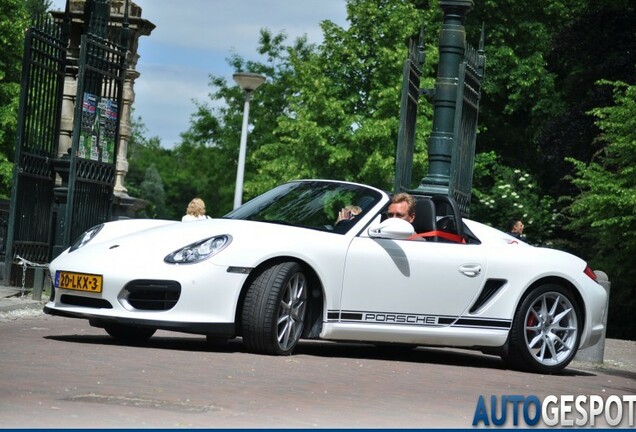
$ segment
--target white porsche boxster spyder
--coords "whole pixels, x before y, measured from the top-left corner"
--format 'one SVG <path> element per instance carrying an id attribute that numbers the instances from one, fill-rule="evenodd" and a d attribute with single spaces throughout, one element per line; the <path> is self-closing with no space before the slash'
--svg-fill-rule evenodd
<path id="1" fill-rule="evenodd" d="M 301 180 L 284 184 L 250 201 L 221 218 L 190 222 L 132 219 L 105 223 L 88 230 L 68 249 L 51 262 L 52 297 L 43 309 L 48 314 L 85 319 L 93 326 L 104 328 L 110 336 L 131 341 L 148 339 L 159 329 L 206 335 L 212 339 L 241 337 L 246 349 L 256 353 L 290 355 L 300 339 L 366 342 L 379 345 L 464 347 L 499 355 L 512 367 L 543 373 L 556 373 L 568 365 L 578 350 L 595 344 L 602 335 L 607 294 L 584 261 L 566 252 L 531 246 L 500 231 L 460 216 L 456 203 L 444 196 L 418 197 L 414 224 L 384 215 L 391 197 L 379 189 L 355 183 L 319 180 Z M 339 211 L 347 205 L 357 205 L 363 210 L 353 218 L 337 222 Z"/>

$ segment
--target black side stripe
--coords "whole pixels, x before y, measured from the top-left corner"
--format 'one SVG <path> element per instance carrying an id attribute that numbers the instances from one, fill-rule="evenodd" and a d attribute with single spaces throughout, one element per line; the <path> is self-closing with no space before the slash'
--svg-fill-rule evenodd
<path id="1" fill-rule="evenodd" d="M 410 322 L 389 322 L 367 321 L 362 318 L 367 314 L 383 314 L 389 316 L 414 316 L 436 318 L 437 325 L 444 326 L 471 328 L 496 329 L 507 330 L 511 328 L 512 320 L 499 319 L 475 318 L 452 316 L 446 316 L 424 315 L 393 312 L 348 311 L 343 311 L 333 310 L 328 312 L 328 322 L 355 322 L 371 324 L 410 324 Z"/>
<path id="2" fill-rule="evenodd" d="M 452 326 L 471 327 L 493 327 L 507 329 L 511 328 L 511 321 L 506 321 L 492 320 L 482 319 L 462 318 L 457 320 Z"/>

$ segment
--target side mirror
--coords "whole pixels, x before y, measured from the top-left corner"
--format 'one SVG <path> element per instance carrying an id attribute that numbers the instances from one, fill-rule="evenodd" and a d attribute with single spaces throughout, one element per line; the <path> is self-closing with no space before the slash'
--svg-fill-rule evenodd
<path id="1" fill-rule="evenodd" d="M 374 224 L 368 229 L 368 233 L 369 237 L 374 238 L 399 239 L 406 239 L 415 234 L 413 226 L 408 222 L 399 218 L 388 218 L 382 222 Z"/>

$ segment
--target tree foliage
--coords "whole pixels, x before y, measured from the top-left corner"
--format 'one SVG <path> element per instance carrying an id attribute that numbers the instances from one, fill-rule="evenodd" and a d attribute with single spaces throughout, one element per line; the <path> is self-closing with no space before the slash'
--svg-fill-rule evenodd
<path id="1" fill-rule="evenodd" d="M 594 154 L 602 148 L 602 142 L 596 139 L 600 132 L 592 117 L 587 113 L 594 108 L 613 105 L 612 87 L 595 85 L 598 80 L 622 81 L 629 83 L 636 83 L 636 49 L 636 3 L 630 0 L 589 2 L 575 17 L 555 34 L 548 61 L 550 68 L 555 75 L 558 93 L 554 96 L 559 98 L 565 106 L 555 117 L 547 119 L 541 127 L 536 140 L 537 156 L 531 164 L 540 179 L 542 188 L 554 196 L 570 195 L 577 192 L 570 183 L 563 180 L 565 174 L 573 174 L 573 166 L 565 161 L 565 157 L 572 157 L 585 162 L 591 161 Z"/>
<path id="2" fill-rule="evenodd" d="M 151 164 L 146 170 L 144 178 L 139 187 L 139 197 L 145 200 L 149 204 L 141 210 L 140 217 L 153 218 L 160 218 L 165 217 L 165 192 L 162 179 L 155 165 Z"/>
<path id="3" fill-rule="evenodd" d="M 602 132 L 599 138 L 605 145 L 592 162 L 588 163 L 569 158 L 576 172 L 571 181 L 580 191 L 568 208 L 572 216 L 569 226 L 580 236 L 585 243 L 591 262 L 609 275 L 612 282 L 611 313 L 612 333 L 624 336 L 636 334 L 636 325 L 633 319 L 633 312 L 636 308 L 636 268 L 633 258 L 636 254 L 636 85 L 628 85 L 622 82 L 613 82 L 615 105 L 593 109 L 591 113 L 596 119 L 596 124 Z"/>
<path id="4" fill-rule="evenodd" d="M 290 59 L 295 71 L 293 84 L 297 90 L 288 99 L 289 111 L 279 118 L 274 140 L 261 147 L 253 156 L 261 161 L 261 171 L 249 185 L 255 193 L 285 179 L 322 177 L 360 181 L 387 188 L 393 183 L 399 114 L 399 105 L 402 80 L 402 64 L 407 56 L 408 40 L 418 34 L 424 15 L 409 2 L 356 0 L 346 3 L 350 28 L 344 29 L 330 22 L 322 23 L 324 41 L 318 49 L 302 57 L 293 55 Z M 418 140 L 418 162 L 422 161 L 422 140 Z"/>
<path id="5" fill-rule="evenodd" d="M 0 48 L 0 97 L 0 152 L 3 156 L 0 160 L 0 196 L 8 197 L 10 189 L 12 166 L 11 162 L 14 156 L 20 87 L 22 56 L 24 40 L 24 32 L 29 23 L 27 8 L 24 0 L 0 0 Z"/>
<path id="6" fill-rule="evenodd" d="M 493 151 L 476 154 L 473 190 L 473 199 L 471 203 L 471 218 L 489 223 L 496 228 L 505 230 L 507 221 L 512 218 L 522 220 L 526 227 L 524 234 L 529 243 L 542 246 L 553 246 L 553 235 L 559 216 L 554 199 L 548 195 L 544 195 L 534 177 L 529 173 L 518 168 L 513 168 L 502 164 L 501 158 Z"/>
<path id="7" fill-rule="evenodd" d="M 17 127 L 23 51 L 25 31 L 35 18 L 46 12 L 51 6 L 51 0 L 0 0 L 0 156 L 0 198 L 7 198 L 10 194 L 12 182 L 13 164 Z"/>
<path id="8" fill-rule="evenodd" d="M 133 117 L 131 121 L 131 135 L 128 145 L 128 156 L 129 168 L 126 180 L 126 186 L 129 195 L 146 201 L 147 205 L 138 213 L 137 217 L 164 218 L 175 218 L 180 217 L 178 212 L 166 203 L 167 196 L 164 183 L 164 179 L 174 170 L 172 151 L 161 147 L 160 139 L 156 137 L 146 138 L 147 128 L 141 119 Z"/>
<path id="9" fill-rule="evenodd" d="M 548 63 L 555 34 L 574 19 L 586 0 L 555 0 L 543 1 L 487 0 L 475 2 L 475 8 L 467 17 L 467 32 L 472 41 L 476 39 L 483 23 L 486 30 L 486 40 L 487 70 L 480 116 L 482 125 L 479 145 L 482 150 L 495 150 L 506 164 L 533 167 L 528 163 L 536 158 L 535 138 L 544 123 L 565 109 L 556 85 L 556 75 Z"/>
<path id="10" fill-rule="evenodd" d="M 30 20 L 32 21 L 43 15 L 48 12 L 51 8 L 52 4 L 52 0 L 25 0 L 26 6 Z"/>

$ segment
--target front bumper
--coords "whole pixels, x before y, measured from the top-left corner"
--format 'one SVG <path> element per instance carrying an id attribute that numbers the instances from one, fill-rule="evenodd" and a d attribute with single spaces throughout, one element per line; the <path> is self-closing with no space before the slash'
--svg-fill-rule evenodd
<path id="1" fill-rule="evenodd" d="M 117 324 L 158 329 L 164 330 L 231 338 L 237 335 L 234 323 L 218 323 L 196 322 L 174 322 L 158 320 L 120 317 L 96 316 L 89 313 L 73 312 L 58 309 L 45 305 L 43 309 L 44 313 L 56 316 L 71 318 L 87 319 L 92 327 L 96 327 L 103 328 L 109 324 Z"/>
<path id="2" fill-rule="evenodd" d="M 58 265 L 51 267 L 52 281 L 57 270 L 80 272 L 103 275 L 103 287 L 101 293 L 55 288 L 51 300 L 44 306 L 44 312 L 51 315 L 90 320 L 90 324 L 97 327 L 104 327 L 110 323 L 199 334 L 231 337 L 236 335 L 236 316 L 240 293 L 248 275 L 228 271 L 228 267 L 207 262 L 200 265 L 171 265 L 163 264 L 146 270 L 135 267 L 109 269 L 105 266 Z"/>

